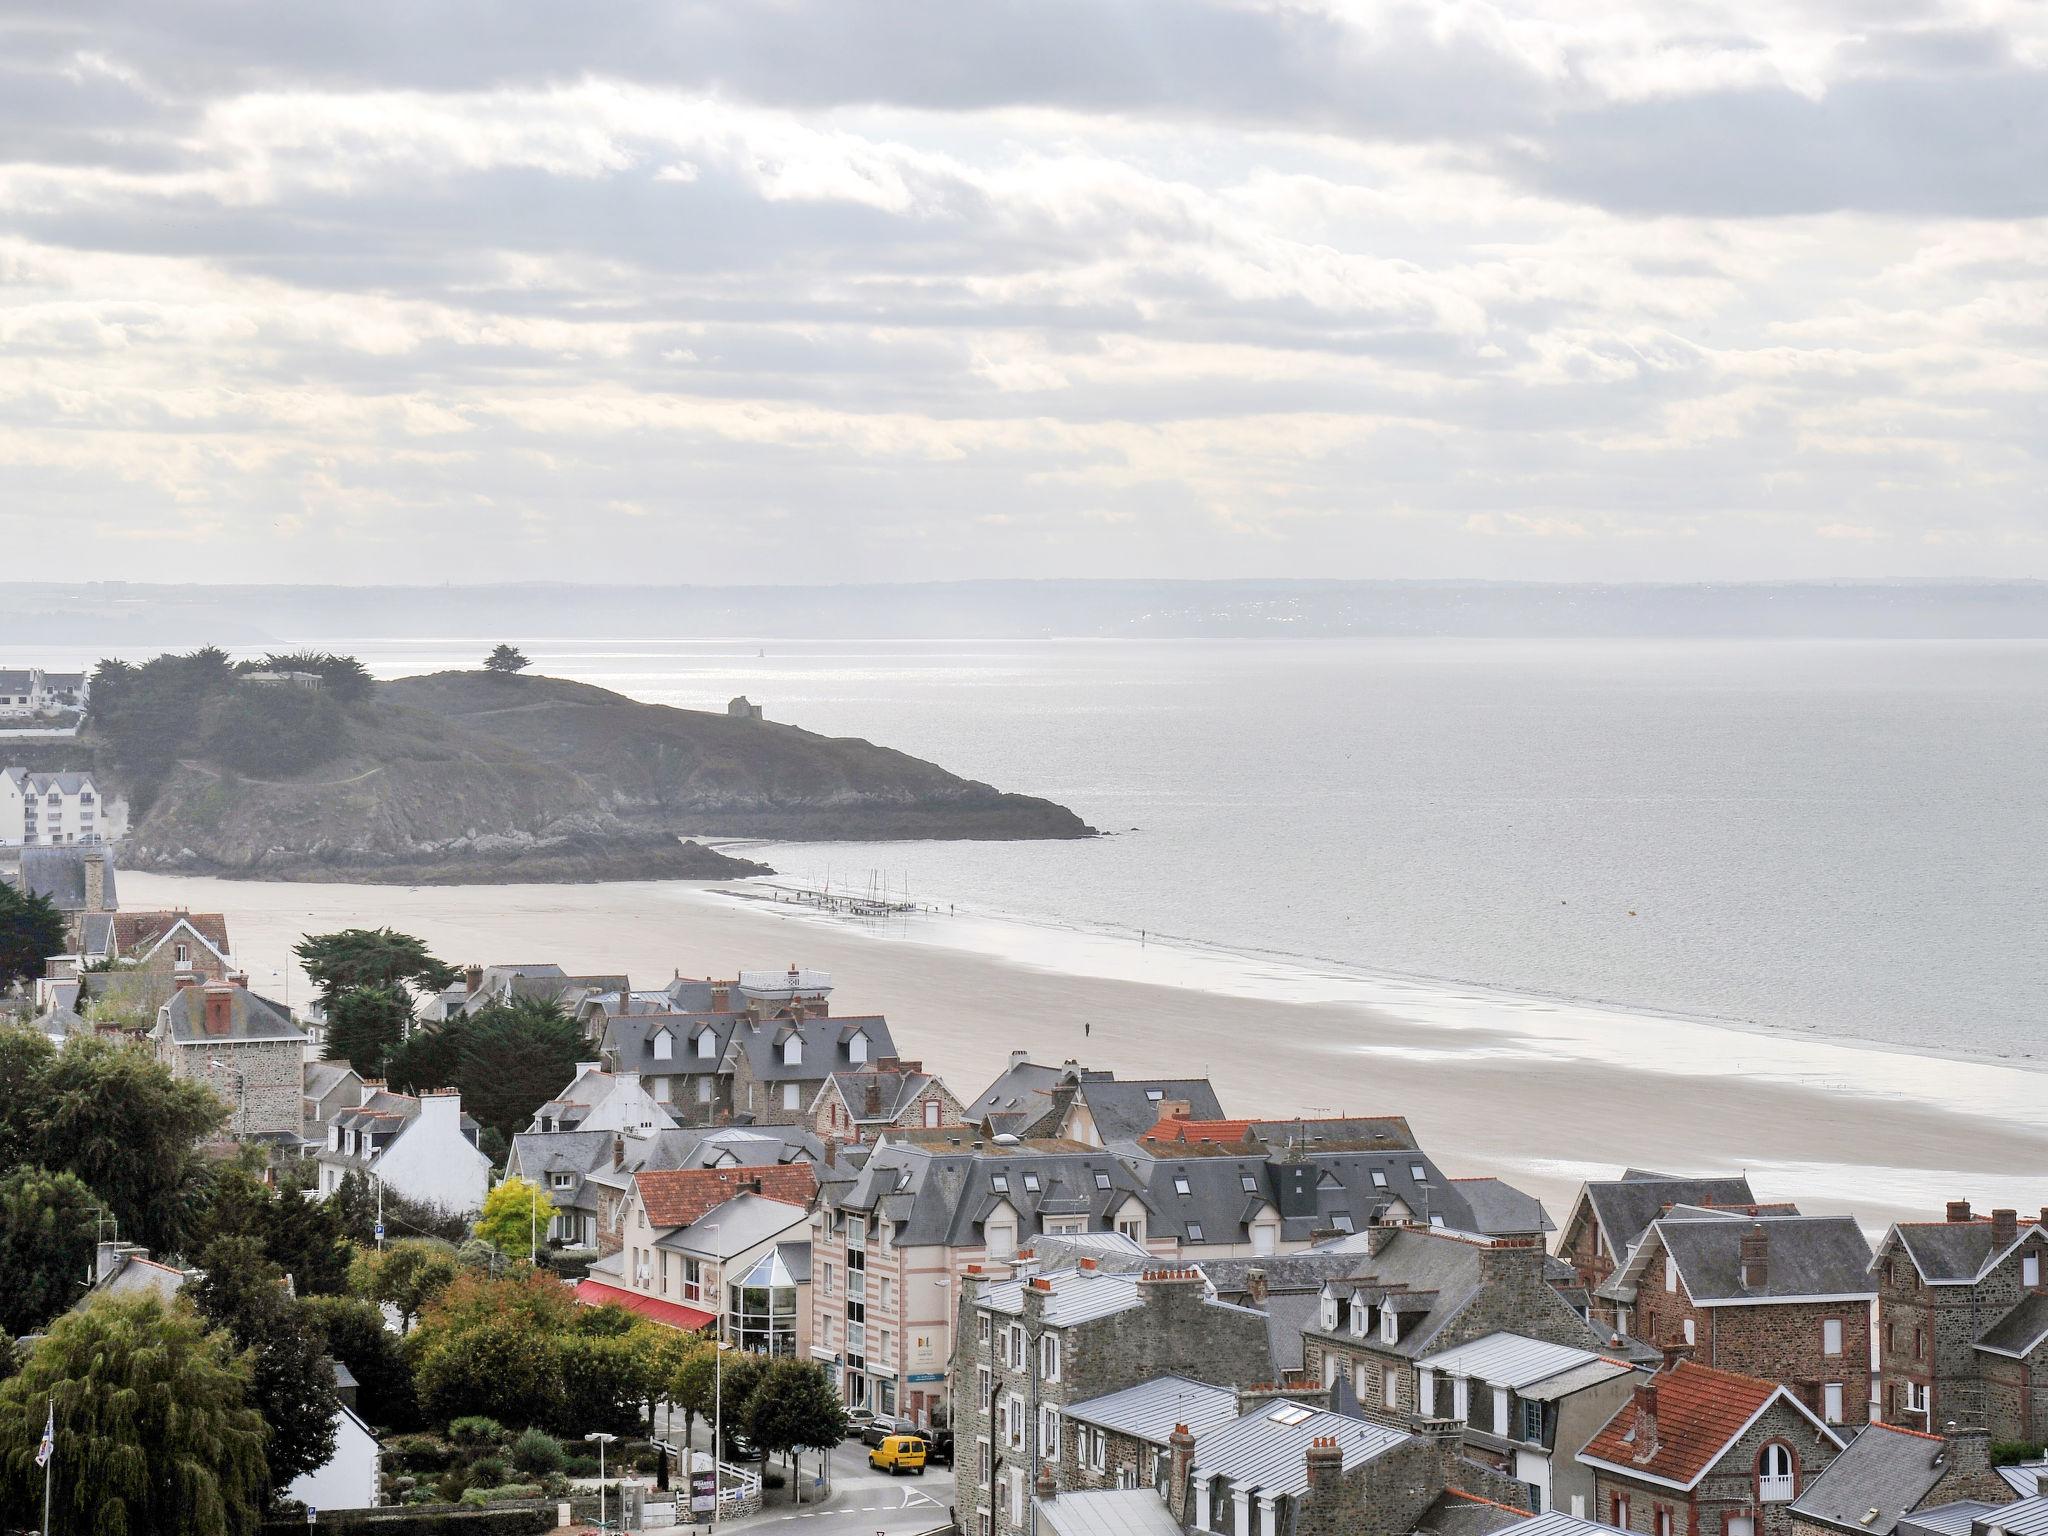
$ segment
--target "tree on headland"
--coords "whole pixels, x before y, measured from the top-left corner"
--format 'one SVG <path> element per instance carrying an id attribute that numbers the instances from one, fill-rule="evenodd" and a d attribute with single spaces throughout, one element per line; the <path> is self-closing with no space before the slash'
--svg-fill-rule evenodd
<path id="1" fill-rule="evenodd" d="M 367 668 L 355 657 L 311 650 L 285 653 L 268 653 L 261 663 L 252 662 L 239 664 L 238 671 L 265 671 L 311 673 L 322 678 L 320 692 L 342 704 L 353 703 L 369 696 L 374 681 Z"/>
<path id="2" fill-rule="evenodd" d="M 485 670 L 501 676 L 509 676 L 529 667 L 530 661 L 522 652 L 508 643 L 499 643 L 487 657 L 484 664 Z"/>
<path id="3" fill-rule="evenodd" d="M 31 1350 L 20 1371 L 0 1385 L 0 1507 L 14 1514 L 41 1509 L 46 1475 L 33 1459 L 54 1403 L 55 1457 L 50 1470 L 53 1528 L 65 1532 L 176 1532 L 183 1536 L 250 1536 L 257 1529 L 270 1479 L 265 1456 L 265 1423 L 248 1399 L 249 1364 L 225 1335 L 209 1330 L 191 1308 L 148 1294 L 129 1299 L 103 1298 L 58 1318 Z"/>
<path id="4" fill-rule="evenodd" d="M 65 919 L 47 896 L 23 892 L 10 883 L 0 883 L 0 991 L 18 980 L 42 976 L 47 958 L 68 951 Z"/>

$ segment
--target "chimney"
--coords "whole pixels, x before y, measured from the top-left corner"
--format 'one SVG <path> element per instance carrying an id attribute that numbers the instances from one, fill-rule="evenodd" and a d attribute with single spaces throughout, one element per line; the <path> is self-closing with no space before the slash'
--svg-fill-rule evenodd
<path id="1" fill-rule="evenodd" d="M 208 984 L 203 990 L 204 1032 L 209 1037 L 226 1037 L 233 1031 L 233 1016 L 234 988 L 226 983 Z"/>
<path id="2" fill-rule="evenodd" d="M 1332 1497 L 1341 1478 L 1343 1454 L 1335 1436 L 1316 1437 L 1305 1452 L 1307 1489 L 1304 1499 L 1308 1501 Z"/>
<path id="3" fill-rule="evenodd" d="M 1661 1370 L 1669 1371 L 1692 1358 L 1695 1346 L 1691 1344 L 1680 1342 L 1675 1342 L 1662 1347 L 1663 1360 Z M 1616 1344 L 1620 1343 L 1617 1335 Z"/>
<path id="4" fill-rule="evenodd" d="M 615 1170 L 623 1167 L 624 1155 L 624 1139 L 623 1134 L 615 1132 L 612 1156 L 612 1165 Z"/>
<path id="5" fill-rule="evenodd" d="M 468 965 L 463 972 L 463 980 L 466 993 L 473 994 L 481 988 L 483 977 L 483 967 L 475 965 Z"/>
<path id="6" fill-rule="evenodd" d="M 1045 1502 L 1052 1502 L 1056 1496 L 1056 1485 L 1051 1462 L 1041 1461 L 1035 1485 L 1035 1494 L 1038 1500 Z"/>
<path id="7" fill-rule="evenodd" d="M 1185 1423 L 1177 1423 L 1168 1439 L 1169 1455 L 1169 1482 L 1167 1490 L 1168 1511 L 1176 1523 L 1184 1527 L 1188 1524 L 1188 1501 L 1195 1439 Z"/>
<path id="8" fill-rule="evenodd" d="M 1013 1049 L 1009 1055 L 1009 1065 L 1012 1070 L 1029 1062 L 1029 1052 L 1021 1049 Z"/>
<path id="9" fill-rule="evenodd" d="M 1268 1277 L 1265 1268 L 1255 1266 L 1247 1270 L 1245 1279 L 1247 1296 L 1252 1306 L 1261 1307 L 1265 1305 L 1268 1294 Z"/>
<path id="10" fill-rule="evenodd" d="M 176 974 L 174 981 L 175 990 L 181 991 L 198 984 L 200 978 L 195 972 L 183 971 Z"/>
<path id="11" fill-rule="evenodd" d="M 1393 1240 L 1396 1229 L 1393 1225 L 1375 1222 L 1367 1228 L 1367 1257 L 1378 1257 Z"/>
<path id="12" fill-rule="evenodd" d="M 1946 1207 L 1946 1220 L 1950 1223 L 1968 1223 L 1972 1218 L 1971 1206 L 1969 1200 L 1950 1200 Z"/>
<path id="13" fill-rule="evenodd" d="M 227 979 L 234 985 L 244 990 L 248 990 L 249 982 L 247 973 L 239 971 L 230 975 Z"/>
<path id="14" fill-rule="evenodd" d="M 105 911 L 105 854 L 101 848 L 94 846 L 88 848 L 83 856 L 84 892 L 84 910 L 90 913 L 99 913 Z"/>
<path id="15" fill-rule="evenodd" d="M 1760 1223 L 1754 1223 L 1741 1237 L 1739 1246 L 1740 1268 L 1740 1282 L 1745 1290 L 1760 1291 L 1767 1287 L 1769 1275 L 1769 1239 L 1767 1229 Z"/>
<path id="16" fill-rule="evenodd" d="M 1525 1288 L 1545 1285 L 1546 1254 L 1539 1245 L 1500 1241 L 1482 1249 L 1479 1256 L 1479 1274 L 1481 1285 Z"/>
<path id="17" fill-rule="evenodd" d="M 1998 1208 L 1991 1213 L 1993 1247 L 2001 1250 L 2017 1240 L 2017 1214 L 2014 1209 Z"/>
<path id="18" fill-rule="evenodd" d="M 1652 1460 L 1658 1450 L 1658 1388 L 1653 1380 L 1641 1383 L 1634 1389 L 1635 1417 L 1632 1432 L 1634 1449 L 1633 1458 L 1638 1464 Z"/>

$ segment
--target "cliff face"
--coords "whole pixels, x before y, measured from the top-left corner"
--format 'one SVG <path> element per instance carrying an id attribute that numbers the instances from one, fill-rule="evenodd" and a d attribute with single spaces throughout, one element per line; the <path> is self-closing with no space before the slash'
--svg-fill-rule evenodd
<path id="1" fill-rule="evenodd" d="M 1047 801 L 1007 794 L 865 741 L 825 738 L 784 725 L 640 704 L 602 689 L 548 678 L 445 673 L 378 684 L 367 701 L 350 709 L 339 751 L 305 774 L 271 780 L 234 774 L 212 760 L 185 758 L 164 778 L 122 852 L 126 865 L 287 879 L 532 880 L 728 876 L 763 868 L 678 839 L 682 834 L 715 833 L 819 840 L 1079 837 L 1092 833 L 1074 814 Z"/>

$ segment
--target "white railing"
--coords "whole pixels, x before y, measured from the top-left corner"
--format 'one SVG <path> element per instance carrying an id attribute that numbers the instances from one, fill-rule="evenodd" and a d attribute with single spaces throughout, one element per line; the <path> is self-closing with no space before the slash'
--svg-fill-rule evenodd
<path id="1" fill-rule="evenodd" d="M 1794 1499 L 1796 1490 L 1796 1477 L 1790 1474 L 1782 1475 L 1761 1475 L 1759 1479 L 1759 1500 L 1764 1503 L 1785 1503 Z"/>

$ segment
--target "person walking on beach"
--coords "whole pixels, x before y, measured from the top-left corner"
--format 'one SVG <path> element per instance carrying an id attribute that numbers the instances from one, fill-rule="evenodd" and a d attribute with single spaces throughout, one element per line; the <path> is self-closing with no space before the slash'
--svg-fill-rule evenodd
<path id="1" fill-rule="evenodd" d="M 1092 1023 L 1084 1020 L 1084 1038 L 1088 1037 L 1092 1035 Z"/>

